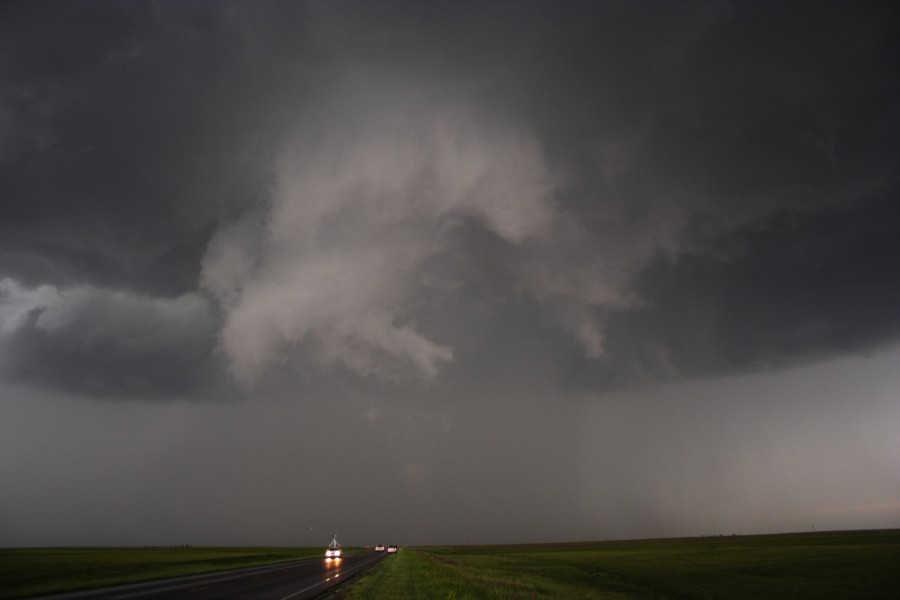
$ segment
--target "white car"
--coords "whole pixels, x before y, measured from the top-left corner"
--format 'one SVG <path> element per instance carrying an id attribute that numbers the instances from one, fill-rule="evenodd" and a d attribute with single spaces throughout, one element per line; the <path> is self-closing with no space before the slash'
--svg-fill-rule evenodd
<path id="1" fill-rule="evenodd" d="M 374 550 L 380 552 L 384 552 L 385 550 L 385 546 L 382 544 L 376 544 Z"/>
<path id="2" fill-rule="evenodd" d="M 340 545 L 337 541 L 335 536 L 332 540 L 325 552 L 325 556 L 326 560 L 335 559 L 340 559 L 342 555 Z"/>
<path id="3" fill-rule="evenodd" d="M 387 548 L 387 552 L 390 553 L 396 553 L 398 549 L 399 548 L 395 545 L 389 545 Z"/>

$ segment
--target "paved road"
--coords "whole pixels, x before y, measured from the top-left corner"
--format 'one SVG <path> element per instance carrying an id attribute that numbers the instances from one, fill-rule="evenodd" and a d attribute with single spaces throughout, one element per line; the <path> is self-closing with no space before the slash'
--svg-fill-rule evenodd
<path id="1" fill-rule="evenodd" d="M 46 597 L 46 600 L 211 600 L 221 599 L 248 600 L 308 600 L 354 576 L 384 557 L 386 553 L 370 551 L 348 555 L 341 560 L 329 561 L 322 559 L 312 559 L 269 566 L 240 569 L 87 591 Z"/>

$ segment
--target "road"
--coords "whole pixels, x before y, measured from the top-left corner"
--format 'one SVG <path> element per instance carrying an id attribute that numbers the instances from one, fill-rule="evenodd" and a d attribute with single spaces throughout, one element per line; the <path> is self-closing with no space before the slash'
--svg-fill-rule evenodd
<path id="1" fill-rule="evenodd" d="M 384 557 L 386 553 L 371 551 L 351 554 L 339 560 L 311 559 L 281 564 L 196 575 L 45 597 L 45 600 L 212 600 L 227 598 L 237 600 L 308 600 L 356 575 Z"/>

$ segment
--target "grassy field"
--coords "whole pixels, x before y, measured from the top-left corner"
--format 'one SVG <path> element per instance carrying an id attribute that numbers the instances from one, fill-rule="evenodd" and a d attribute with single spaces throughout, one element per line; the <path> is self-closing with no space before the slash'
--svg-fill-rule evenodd
<path id="1" fill-rule="evenodd" d="M 367 575 L 336 593 L 333 597 L 348 600 L 376 600 L 384 598 L 449 599 L 516 599 L 520 598 L 639 599 L 837 599 L 900 599 L 900 531 L 822 533 L 521 546 L 404 548 L 394 557 L 387 558 Z"/>
<path id="2" fill-rule="evenodd" d="M 104 548 L 0 549 L 0 599 L 12 599 L 186 575 L 212 571 L 282 562 L 322 556 L 323 548 L 237 547 L 196 548 L 190 547 L 164 548 L 153 547 L 143 548 Z"/>

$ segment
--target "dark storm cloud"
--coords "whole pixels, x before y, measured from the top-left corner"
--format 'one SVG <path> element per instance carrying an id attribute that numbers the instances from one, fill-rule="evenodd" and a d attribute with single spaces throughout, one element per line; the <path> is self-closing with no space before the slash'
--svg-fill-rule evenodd
<path id="1" fill-rule="evenodd" d="M 0 482 L 0 545 L 326 543 L 335 531 L 346 544 L 538 541 L 805 529 L 813 516 L 832 527 L 895 526 L 900 507 L 895 472 L 897 451 L 898 232 L 898 11 L 892 3 L 756 2 L 172 2 L 4 2 L 0 13 Z M 168 402 L 108 402 L 135 398 Z"/>
<path id="2" fill-rule="evenodd" d="M 267 146 L 274 109 L 270 94 L 276 82 L 291 85 L 297 81 L 291 72 L 272 74 L 264 64 L 280 65 L 279 46 L 263 36 L 243 39 L 243 23 L 223 4 L 216 8 L 188 3 L 109 3 L 22 2 L 5 4 L 1 38 L 3 43 L 0 163 L 3 172 L 0 259 L 5 273 L 27 283 L 86 283 L 175 295 L 194 288 L 204 247 L 218 219 L 228 217 L 234 206 L 258 201 L 264 184 L 259 177 L 273 149 Z M 294 20 L 297 29 L 278 35 L 278 21 L 259 25 L 275 28 L 276 40 L 302 31 L 302 21 Z M 304 91 L 295 89 L 295 101 Z"/>
<path id="3" fill-rule="evenodd" d="M 194 295 L 201 259 L 218 220 L 227 220 L 261 199 L 267 160 L 271 157 L 278 120 L 279 85 L 293 89 L 293 100 L 304 96 L 296 75 L 277 68 L 292 51 L 280 41 L 303 30 L 302 19 L 292 19 L 289 32 L 282 21 L 259 14 L 259 26 L 276 33 L 273 43 L 266 35 L 244 40 L 242 28 L 248 24 L 221 4 L 218 11 L 187 3 L 20 3 L 5 3 L 0 26 L 0 79 L 0 278 L 34 300 L 31 317 L 2 332 L 3 379 L 37 386 L 107 397 L 163 397 L 191 392 L 210 374 L 217 316 L 213 306 Z M 71 318 L 63 326 L 41 327 L 47 308 L 35 294 L 42 289 L 53 289 L 54 299 Z M 73 290 L 102 307 L 66 306 Z M 11 305 L 6 301 L 4 318 L 9 325 Z M 297 13 L 285 5 L 283 16 Z"/>
<path id="4" fill-rule="evenodd" d="M 638 3 L 457 3 L 440 6 L 399 3 L 172 3 L 142 4 L 10 3 L 4 7 L 0 155 L 2 205 L 0 269 L 25 287 L 85 285 L 173 298 L 203 286 L 223 307 L 222 346 L 239 379 L 250 380 L 281 364 L 341 364 L 362 375 L 438 377 L 451 363 L 476 364 L 458 349 L 496 354 L 500 341 L 479 345 L 470 325 L 489 322 L 499 338 L 521 328 L 557 357 L 562 372 L 592 372 L 596 382 L 639 371 L 653 353 L 659 373 L 711 372 L 741 363 L 777 364 L 784 349 L 749 342 L 739 326 L 717 330 L 707 352 L 727 357 L 687 356 L 699 329 L 682 326 L 687 308 L 731 301 L 727 294 L 695 285 L 690 264 L 708 264 L 731 291 L 752 285 L 754 259 L 715 261 L 739 239 L 786 214 L 796 215 L 814 246 L 832 234 L 816 214 L 853 214 L 860 202 L 890 203 L 897 190 L 896 12 L 889 4 L 751 3 L 699 2 L 673 6 Z M 772 277 L 760 283 L 770 337 L 797 337 L 789 318 L 797 310 Z M 847 333 L 857 342 L 841 346 L 825 335 L 791 347 L 792 356 L 864 348 L 873 336 Z M 888 313 L 867 311 L 866 298 L 842 298 L 847 310 L 869 313 L 866 329 L 891 331 Z M 861 250 L 823 268 L 848 273 Z M 827 305 L 822 287 L 811 280 L 802 295 Z M 747 245 L 748 252 L 772 253 L 775 239 Z M 860 217 L 852 223 L 862 240 L 875 221 Z M 459 326 L 449 329 L 442 319 L 452 314 Z"/>
<path id="5" fill-rule="evenodd" d="M 107 292 L 90 288 L 72 288 L 61 292 L 49 285 L 30 291 L 6 279 L 0 281 L 0 376 L 4 381 L 89 396 L 113 398 L 176 398 L 192 392 L 216 368 L 212 358 L 217 322 L 208 302 L 195 295 L 187 295 L 171 300 L 158 300 L 122 292 Z"/>
<path id="6" fill-rule="evenodd" d="M 614 316 L 607 325 L 612 345 L 622 352 L 604 375 L 663 379 L 727 372 L 781 368 L 842 354 L 869 353 L 895 342 L 900 332 L 900 289 L 895 266 L 900 258 L 900 237 L 897 230 L 898 204 L 895 198 L 881 195 L 846 206 L 814 213 L 782 212 L 717 240 L 710 252 L 680 255 L 676 260 L 661 258 L 643 272 L 637 285 L 646 304 L 641 308 Z"/>
<path id="7" fill-rule="evenodd" d="M 836 353 L 868 351 L 896 339 L 896 278 L 890 271 L 899 237 L 896 223 L 898 134 L 897 12 L 885 4 L 841 5 L 738 3 L 731 5 L 707 3 L 671 16 L 659 10 L 645 16 L 634 5 L 566 28 L 530 66 L 529 90 L 528 112 L 545 143 L 570 164 L 579 165 L 564 192 L 567 203 L 589 230 L 589 252 L 635 257 L 624 265 L 632 275 L 637 302 L 624 310 L 605 311 L 606 354 L 602 361 L 577 367 L 592 373 L 594 382 L 677 377 L 743 368 L 775 368 Z M 577 50 L 558 60 L 549 59 L 562 48 Z"/>

